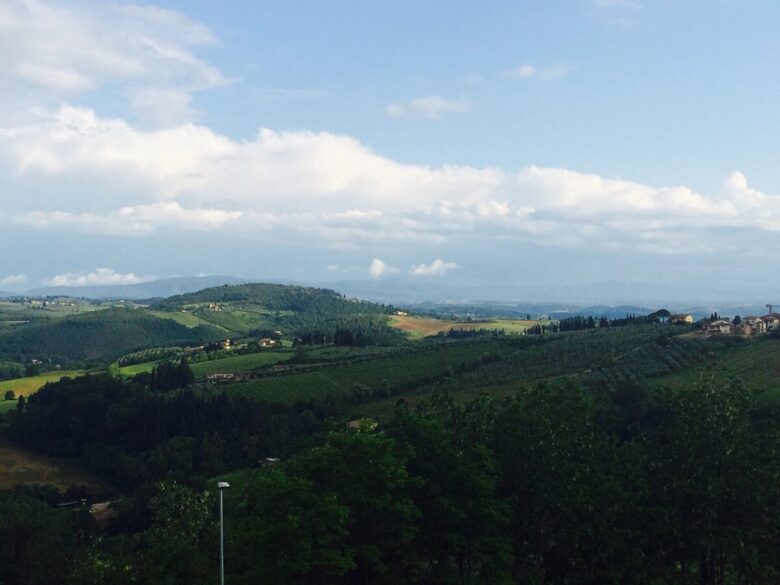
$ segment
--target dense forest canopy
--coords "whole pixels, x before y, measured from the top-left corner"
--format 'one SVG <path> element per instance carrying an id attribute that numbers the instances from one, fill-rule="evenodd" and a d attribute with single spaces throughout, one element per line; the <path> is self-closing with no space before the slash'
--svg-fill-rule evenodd
<path id="1" fill-rule="evenodd" d="M 17 362 L 27 363 L 31 359 L 45 357 L 64 363 L 100 361 L 110 360 L 137 349 L 153 346 L 182 344 L 221 338 L 220 332 L 209 326 L 189 328 L 171 319 L 164 319 L 141 310 L 128 308 L 111 308 L 54 319 L 38 321 L 6 331 L 0 332 L 0 355 Z"/>
<path id="2" fill-rule="evenodd" d="M 231 583 L 348 584 L 618 584 L 673 583 L 719 585 L 730 583 L 774 584 L 780 576 L 780 411 L 760 404 L 741 384 L 702 383 L 683 389 L 647 391 L 629 385 L 615 390 L 584 389 L 576 384 L 534 385 L 506 398 L 483 397 L 459 406 L 442 393 L 413 411 L 399 400 L 394 417 L 380 429 L 327 430 L 322 421 L 334 411 L 266 406 L 253 408 L 243 401 L 223 397 L 215 402 L 191 392 L 162 396 L 102 378 L 87 378 L 49 386 L 11 418 L 11 434 L 32 447 L 84 457 L 129 492 L 106 533 L 85 516 L 52 511 L 42 493 L 0 492 L 0 538 L 11 545 L 0 549 L 0 576 L 4 583 L 27 583 L 56 574 L 62 583 L 210 583 L 216 578 L 217 546 L 212 474 L 272 452 L 283 456 L 281 463 L 251 468 L 227 477 L 234 486 L 227 494 L 227 574 Z M 33 557 L 43 542 L 50 554 Z"/>

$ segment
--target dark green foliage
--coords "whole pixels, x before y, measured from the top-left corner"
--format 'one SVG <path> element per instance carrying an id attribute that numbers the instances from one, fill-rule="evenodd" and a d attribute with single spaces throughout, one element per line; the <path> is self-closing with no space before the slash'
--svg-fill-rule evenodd
<path id="1" fill-rule="evenodd" d="M 44 322 L 38 322 L 0 334 L 0 355 L 21 356 L 25 362 L 34 357 L 48 356 L 64 364 L 109 361 L 129 352 L 143 347 L 180 344 L 205 339 L 215 339 L 221 336 L 208 327 L 188 328 L 170 319 L 163 319 L 140 310 L 130 309 L 106 309 Z"/>
<path id="2" fill-rule="evenodd" d="M 158 366 L 154 367 L 150 373 L 142 373 L 135 377 L 135 381 L 145 385 L 154 392 L 165 392 L 176 389 L 187 388 L 193 385 L 195 381 L 195 376 L 189 365 L 183 360 L 176 362 L 164 362 Z"/>
<path id="3" fill-rule="evenodd" d="M 13 439 L 34 450 L 50 455 L 73 459 L 126 490 L 146 482 L 170 478 L 185 482 L 217 474 L 230 467 L 253 464 L 260 457 L 285 455 L 305 444 L 311 435 L 321 430 L 324 409 L 309 410 L 303 405 L 293 408 L 236 398 L 202 395 L 192 391 L 176 391 L 163 395 L 152 392 L 142 386 L 103 376 L 85 376 L 49 384 L 30 397 L 26 407 L 8 416 L 9 434 Z"/>
<path id="4" fill-rule="evenodd" d="M 706 383 L 679 389 L 650 390 L 638 385 L 605 386 L 562 383 L 529 387 L 506 399 L 484 397 L 460 407 L 438 392 L 412 413 L 400 402 L 393 420 L 376 430 L 333 432 L 319 446 L 303 450 L 268 468 L 253 465 L 268 449 L 319 424 L 313 411 L 279 410 L 274 417 L 248 402 L 203 402 L 189 391 L 156 397 L 144 389 L 108 379 L 84 378 L 49 386 L 31 398 L 26 414 L 11 416 L 11 431 L 32 447 L 94 461 L 99 453 L 122 460 L 144 480 L 168 476 L 178 481 L 142 487 L 124 503 L 119 517 L 99 540 L 71 516 L 63 515 L 30 498 L 0 496 L 0 573 L 4 584 L 48 582 L 195 584 L 213 582 L 216 576 L 217 529 L 213 497 L 181 483 L 199 484 L 198 477 L 241 465 L 255 468 L 229 478 L 234 487 L 226 492 L 227 582 L 247 585 L 267 582 L 294 585 L 479 585 L 483 584 L 612 585 L 775 585 L 780 576 L 780 411 L 761 406 L 741 384 Z"/>
<path id="5" fill-rule="evenodd" d="M 13 379 L 21 377 L 25 375 L 25 369 L 23 365 L 18 363 L 12 362 L 0 362 L 0 379 Z"/>
<path id="6" fill-rule="evenodd" d="M 82 530 L 80 524 L 84 520 L 79 512 L 54 510 L 48 504 L 20 491 L 0 491 L 0 582 L 4 585 L 38 585 L 44 583 L 64 583 L 64 578 L 70 571 L 70 562 L 80 543 Z"/>

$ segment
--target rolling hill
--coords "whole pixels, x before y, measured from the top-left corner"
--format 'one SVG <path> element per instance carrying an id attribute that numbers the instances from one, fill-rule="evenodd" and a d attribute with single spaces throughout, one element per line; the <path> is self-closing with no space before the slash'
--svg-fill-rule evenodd
<path id="1" fill-rule="evenodd" d="M 263 283 L 228 285 L 208 288 L 195 292 L 170 297 L 155 304 L 157 308 L 165 310 L 174 310 L 212 303 L 228 303 L 254 307 L 270 311 L 287 311 L 335 315 L 340 314 L 377 314 L 386 312 L 386 307 L 369 302 L 350 300 L 343 295 L 332 290 L 319 288 Z"/>
<path id="2" fill-rule="evenodd" d="M 49 321 L 36 322 L 0 334 L 0 356 L 6 356 L 27 363 L 30 359 L 47 357 L 63 363 L 70 363 L 74 361 L 99 361 L 110 360 L 129 352 L 141 348 L 223 338 L 224 334 L 209 326 L 187 327 L 171 319 L 162 318 L 141 310 L 125 308 L 112 308 Z"/>

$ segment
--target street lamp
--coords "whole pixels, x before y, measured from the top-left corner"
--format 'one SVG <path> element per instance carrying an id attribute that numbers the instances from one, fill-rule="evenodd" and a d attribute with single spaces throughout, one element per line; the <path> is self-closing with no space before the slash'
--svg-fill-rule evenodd
<path id="1" fill-rule="evenodd" d="M 224 490 L 230 487 L 229 483 L 220 480 L 217 485 L 219 490 L 220 526 L 220 567 L 221 585 L 224 585 L 225 581 L 224 574 L 224 530 L 223 507 L 223 494 Z"/>

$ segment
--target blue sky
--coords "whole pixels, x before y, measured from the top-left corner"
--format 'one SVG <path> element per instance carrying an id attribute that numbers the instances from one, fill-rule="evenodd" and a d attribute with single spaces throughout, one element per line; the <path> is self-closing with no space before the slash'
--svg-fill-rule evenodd
<path id="1" fill-rule="evenodd" d="M 25 289 L 45 283 L 75 284 L 136 281 L 153 277 L 213 273 L 314 282 L 390 278 L 442 287 L 517 286 L 519 297 L 529 282 L 551 287 L 610 281 L 673 283 L 694 297 L 718 294 L 747 297 L 780 285 L 780 277 L 761 268 L 776 261 L 780 215 L 780 110 L 776 107 L 780 77 L 780 7 L 769 1 L 595 0 L 491 2 L 237 2 L 186 1 L 145 4 L 8 0 L 0 8 L 0 220 L 0 289 Z"/>

